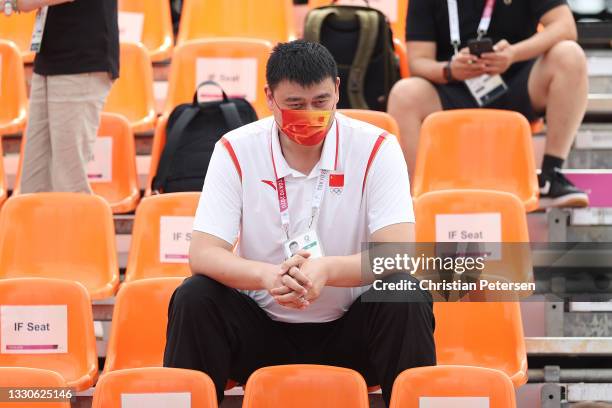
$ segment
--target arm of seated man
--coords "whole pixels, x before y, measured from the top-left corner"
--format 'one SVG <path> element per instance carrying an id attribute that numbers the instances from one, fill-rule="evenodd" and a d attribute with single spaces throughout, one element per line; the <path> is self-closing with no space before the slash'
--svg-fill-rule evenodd
<path id="1" fill-rule="evenodd" d="M 41 8 L 47 6 L 52 6 L 60 4 L 69 2 L 73 2 L 75 0 L 17 0 L 17 9 L 21 12 L 27 12 Z"/>

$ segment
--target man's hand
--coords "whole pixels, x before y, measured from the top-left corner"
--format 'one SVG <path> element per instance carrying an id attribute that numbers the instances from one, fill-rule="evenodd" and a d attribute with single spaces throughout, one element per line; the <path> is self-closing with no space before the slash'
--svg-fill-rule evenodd
<path id="1" fill-rule="evenodd" d="M 452 57 L 451 64 L 451 73 L 454 79 L 458 81 L 462 81 L 480 76 L 485 73 L 484 64 L 477 56 L 470 54 L 468 49 L 464 48 L 457 54 Z"/>
<path id="2" fill-rule="evenodd" d="M 281 264 L 276 272 L 270 276 L 266 284 L 266 288 L 279 304 L 283 306 L 299 309 L 303 309 L 310 304 L 305 298 L 312 284 L 310 279 L 301 271 L 301 267 L 306 263 L 310 255 L 307 251 L 299 251 L 298 253 Z"/>
<path id="3" fill-rule="evenodd" d="M 69 2 L 73 2 L 75 0 L 17 0 L 17 7 L 20 12 L 27 12 L 46 6 L 51 6 Z"/>
<path id="4" fill-rule="evenodd" d="M 500 40 L 494 47 L 495 52 L 483 53 L 480 60 L 485 64 L 485 72 L 490 75 L 504 74 L 514 62 L 515 56 L 513 47 L 507 40 Z"/>

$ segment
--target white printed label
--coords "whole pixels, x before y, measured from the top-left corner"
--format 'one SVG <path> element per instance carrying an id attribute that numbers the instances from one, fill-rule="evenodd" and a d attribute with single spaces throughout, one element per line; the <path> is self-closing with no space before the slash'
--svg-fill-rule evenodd
<path id="1" fill-rule="evenodd" d="M 386 15 L 390 23 L 395 23 L 398 19 L 398 0 L 369 0 L 369 5 L 373 8 L 377 9 Z M 338 4 L 355 6 L 365 6 L 365 2 L 362 0 L 342 0 L 336 3 Z"/>
<path id="2" fill-rule="evenodd" d="M 198 58 L 196 61 L 196 86 L 205 81 L 210 80 L 217 82 L 223 89 L 230 98 L 244 98 L 250 102 L 254 102 L 256 98 L 258 71 L 257 60 L 254 58 Z M 211 86 L 206 86 L 199 90 L 198 99 L 201 101 L 221 100 L 221 94 L 217 87 Z"/>
<path id="3" fill-rule="evenodd" d="M 501 249 L 500 244 L 495 244 L 501 242 L 501 214 L 497 213 L 476 213 L 474 214 L 437 214 L 435 223 L 436 231 L 436 242 L 479 243 L 486 243 L 482 246 L 480 251 L 486 253 L 487 259 L 497 260 L 501 259 Z M 473 246 L 467 245 L 466 248 L 458 248 L 459 252 L 463 251 L 475 254 Z"/>
<path id="4" fill-rule="evenodd" d="M 5 354 L 59 354 L 68 352 L 67 341 L 67 305 L 41 306 L 16 306 L 2 305 L 0 309 L 0 353 Z"/>
<path id="5" fill-rule="evenodd" d="M 489 397 L 419 397 L 419 408 L 489 408 Z"/>
<path id="6" fill-rule="evenodd" d="M 194 217 L 190 216 L 162 216 L 160 219 L 160 263 L 188 263 L 189 257 L 189 246 L 191 239 Z"/>
<path id="7" fill-rule="evenodd" d="M 144 13 L 120 11 L 118 14 L 118 21 L 120 41 L 123 42 L 134 42 L 136 43 L 141 42 L 144 23 Z"/>
<path id="8" fill-rule="evenodd" d="M 88 179 L 90 183 L 112 182 L 112 137 L 97 137 L 93 149 L 93 156 L 91 160 L 88 164 L 87 171 Z"/>
<path id="9" fill-rule="evenodd" d="M 143 394 L 121 394 L 121 408 L 191 408 L 191 393 L 151 393 L 147 394 L 141 393 Z"/>

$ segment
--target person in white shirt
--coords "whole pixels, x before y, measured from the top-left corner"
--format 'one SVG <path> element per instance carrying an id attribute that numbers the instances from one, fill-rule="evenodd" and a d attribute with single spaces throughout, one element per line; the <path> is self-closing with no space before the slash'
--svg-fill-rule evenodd
<path id="1" fill-rule="evenodd" d="M 397 138 L 373 126 L 334 112 L 339 98 L 339 81 L 336 63 L 327 49 L 319 44 L 299 40 L 278 45 L 268 60 L 266 93 L 272 116 L 227 133 L 217 144 L 209 166 L 194 223 L 189 260 L 193 274 L 175 291 L 170 304 L 164 366 L 202 370 L 213 379 L 220 402 L 228 379 L 244 384 L 254 370 L 269 365 L 303 363 L 342 366 L 358 370 L 370 385 L 380 385 L 388 405 L 395 377 L 406 368 L 435 365 L 434 322 L 431 294 L 419 290 L 404 292 L 399 302 L 365 302 L 360 297 L 372 281 L 362 273 L 361 258 L 362 242 L 412 242 L 414 218 L 407 168 Z M 398 273 L 384 279 L 415 279 Z M 293 256 L 296 241 L 301 250 Z"/>

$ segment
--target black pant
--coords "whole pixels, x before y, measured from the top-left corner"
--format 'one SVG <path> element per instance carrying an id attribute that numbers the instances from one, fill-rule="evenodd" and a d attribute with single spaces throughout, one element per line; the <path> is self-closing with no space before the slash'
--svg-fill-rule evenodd
<path id="1" fill-rule="evenodd" d="M 197 275 L 187 279 L 175 290 L 170 303 L 164 366 L 199 370 L 208 374 L 214 381 L 219 402 L 223 399 L 225 385 L 229 378 L 245 385 L 250 374 L 261 367 L 286 364 L 318 364 L 339 366 L 354 369 L 363 375 L 368 385 L 381 385 L 385 403 L 389 405 L 393 383 L 399 373 L 411 367 L 436 365 L 433 333 L 435 324 L 430 294 L 426 292 L 405 292 L 401 296 L 412 297 L 403 302 L 367 303 L 357 299 L 340 319 L 325 323 L 285 323 L 274 321 L 252 299 L 238 291 L 227 287 L 208 277 Z M 415 279 L 403 274 L 395 274 L 385 280 Z"/>

